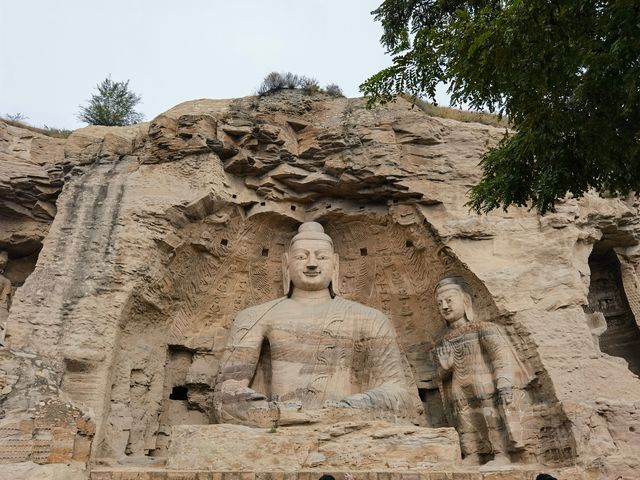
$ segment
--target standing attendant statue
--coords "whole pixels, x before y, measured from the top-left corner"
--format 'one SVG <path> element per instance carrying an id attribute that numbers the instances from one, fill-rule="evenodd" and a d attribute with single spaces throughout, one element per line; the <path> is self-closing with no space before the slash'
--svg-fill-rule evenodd
<path id="1" fill-rule="evenodd" d="M 445 277 L 436 286 L 436 299 L 440 314 L 449 326 L 440 345 L 435 350 L 439 371 L 440 388 L 446 404 L 451 406 L 455 426 L 459 434 L 465 463 L 480 463 L 487 458 L 493 457 L 489 464 L 494 465 L 510 464 L 509 452 L 522 447 L 522 429 L 514 409 L 514 391 L 520 392 L 532 379 L 518 359 L 511 345 L 497 326 L 490 322 L 474 321 L 472 299 L 469 288 L 461 277 Z"/>

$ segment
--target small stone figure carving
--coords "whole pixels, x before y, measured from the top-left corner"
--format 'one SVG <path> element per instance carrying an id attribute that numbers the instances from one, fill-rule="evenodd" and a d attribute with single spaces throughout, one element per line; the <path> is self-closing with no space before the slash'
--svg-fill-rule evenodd
<path id="1" fill-rule="evenodd" d="M 335 295 L 338 275 L 338 257 L 334 252 L 332 240 L 317 222 L 308 222 L 301 225 L 284 259 L 284 277 L 285 297 L 244 310 L 237 315 L 231 330 L 214 394 L 214 407 L 218 422 L 260 426 L 281 425 L 351 419 L 381 419 L 394 422 L 409 422 L 419 415 L 420 401 L 406 371 L 393 326 L 381 312 Z"/>
<path id="2" fill-rule="evenodd" d="M 512 411 L 519 406 L 514 404 L 514 389 L 522 395 L 522 388 L 533 379 L 518 360 L 509 342 L 495 323 L 474 321 L 472 298 L 466 282 L 460 277 L 448 277 L 441 280 L 436 287 L 436 300 L 440 313 L 450 327 L 435 352 L 439 366 L 440 387 L 446 404 L 452 409 L 454 424 L 459 434 L 465 463 L 480 463 L 492 454 L 491 466 L 511 463 L 509 451 L 522 447 L 522 430 L 517 413 Z"/>

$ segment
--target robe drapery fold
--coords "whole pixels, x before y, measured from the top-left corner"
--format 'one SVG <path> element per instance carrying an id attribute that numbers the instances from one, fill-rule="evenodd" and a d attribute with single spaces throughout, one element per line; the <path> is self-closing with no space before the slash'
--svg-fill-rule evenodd
<path id="1" fill-rule="evenodd" d="M 299 401 L 303 410 L 318 410 L 330 402 L 340 402 L 344 406 L 384 411 L 387 417 L 410 420 L 415 419 L 421 406 L 415 387 L 410 380 L 411 372 L 405 372 L 402 356 L 393 327 L 387 317 L 377 310 L 336 296 L 328 302 L 318 305 L 301 304 L 286 297 L 241 311 L 233 323 L 217 382 L 234 380 L 253 388 L 262 348 L 268 341 L 271 369 L 268 390 L 269 400 L 283 402 Z"/>

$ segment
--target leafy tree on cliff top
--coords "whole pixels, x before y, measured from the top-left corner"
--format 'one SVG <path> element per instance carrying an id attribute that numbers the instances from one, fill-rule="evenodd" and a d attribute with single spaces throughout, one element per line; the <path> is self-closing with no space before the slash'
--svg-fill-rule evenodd
<path id="1" fill-rule="evenodd" d="M 142 113 L 137 112 L 133 109 L 141 101 L 141 97 L 128 89 L 129 81 L 123 82 L 113 82 L 109 76 L 96 86 L 98 93 L 93 94 L 87 107 L 81 106 L 78 119 L 91 125 L 119 126 L 130 125 L 142 121 L 144 117 Z"/>
<path id="2" fill-rule="evenodd" d="M 578 197 L 590 189 L 617 195 L 640 190 L 640 3 L 636 0 L 475 0 L 386 0 L 373 14 L 383 27 L 382 43 L 394 57 L 392 65 L 369 78 L 360 88 L 369 98 L 370 104 L 385 103 L 404 91 L 434 100 L 436 84 L 447 82 L 452 103 L 507 115 L 513 128 L 496 147 L 485 154 L 481 162 L 483 173 L 480 183 L 471 188 L 469 206 L 477 212 L 487 212 L 498 207 L 532 204 L 543 214 L 568 193 Z"/>

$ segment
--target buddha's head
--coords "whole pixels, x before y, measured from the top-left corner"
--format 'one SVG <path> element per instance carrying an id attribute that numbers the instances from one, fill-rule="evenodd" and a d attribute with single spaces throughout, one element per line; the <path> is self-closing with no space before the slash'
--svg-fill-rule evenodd
<path id="1" fill-rule="evenodd" d="M 292 238 L 288 252 L 284 258 L 284 286 L 285 294 L 290 296 L 295 288 L 304 291 L 315 291 L 329 289 L 332 296 L 335 296 L 335 288 L 337 284 L 338 257 L 334 252 L 332 239 L 324 231 L 323 226 L 316 222 L 305 222 L 300 226 L 296 235 Z"/>
<path id="2" fill-rule="evenodd" d="M 444 277 L 437 285 L 435 290 L 436 300 L 440 314 L 448 324 L 452 324 L 464 318 L 470 321 L 474 319 L 472 299 L 468 286 L 462 277 Z"/>

